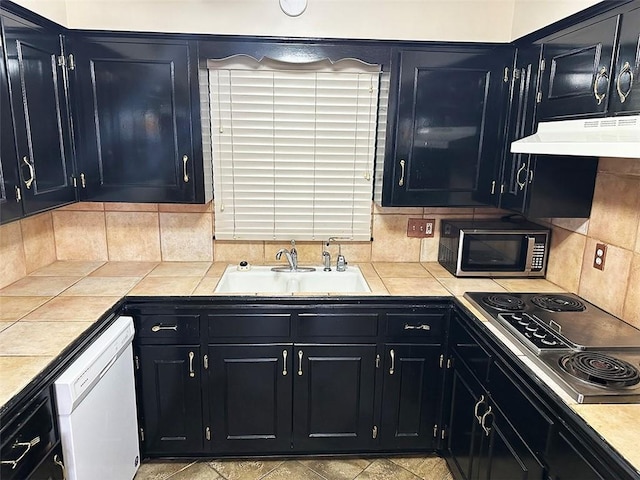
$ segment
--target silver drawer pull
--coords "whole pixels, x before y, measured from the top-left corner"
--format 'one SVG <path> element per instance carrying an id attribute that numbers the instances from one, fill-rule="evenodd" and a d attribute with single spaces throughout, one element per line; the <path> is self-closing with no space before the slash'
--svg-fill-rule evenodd
<path id="1" fill-rule="evenodd" d="M 164 330 L 170 330 L 177 331 L 177 325 L 169 325 L 155 324 L 151 329 L 152 332 L 158 332 Z"/>
<path id="2" fill-rule="evenodd" d="M 303 355 L 303 351 L 301 350 L 299 350 L 298 354 L 299 362 L 298 375 L 301 376 L 303 375 L 302 367 Z"/>
<path id="3" fill-rule="evenodd" d="M 28 442 L 17 442 L 13 444 L 11 448 L 14 449 L 20 447 L 26 448 L 16 460 L 7 461 L 9 460 L 4 460 L 0 461 L 1 464 L 10 465 L 12 470 L 16 468 L 18 465 L 24 458 L 31 449 L 41 441 L 40 436 L 38 436 Z"/>
<path id="4" fill-rule="evenodd" d="M 189 352 L 188 356 L 189 358 L 189 375 L 191 378 L 195 377 L 195 373 L 193 369 L 193 361 L 195 356 L 194 352 Z"/>
<path id="5" fill-rule="evenodd" d="M 405 323 L 404 326 L 404 330 L 421 330 L 428 331 L 431 329 L 430 325 L 426 324 L 412 325 Z"/>
<path id="6" fill-rule="evenodd" d="M 481 395 L 480 398 L 476 404 L 474 408 L 474 415 L 476 418 L 479 424 L 481 424 L 482 418 L 480 414 L 479 413 L 479 409 L 481 405 L 486 403 L 484 395 Z"/>
<path id="7" fill-rule="evenodd" d="M 283 361 L 283 368 L 282 375 L 285 376 L 287 375 L 287 355 L 288 353 L 286 349 L 282 351 Z"/>
<path id="8" fill-rule="evenodd" d="M 391 365 L 389 370 L 389 374 L 392 375 L 394 374 L 395 370 L 395 353 L 393 349 L 391 349 L 390 352 L 391 361 Z"/>
<path id="9" fill-rule="evenodd" d="M 482 415 L 481 420 L 481 426 L 483 429 L 487 437 L 489 436 L 492 428 L 491 426 L 487 426 L 486 421 L 489 415 L 492 417 L 494 417 L 491 406 L 489 406 L 486 412 Z"/>
<path id="10" fill-rule="evenodd" d="M 55 454 L 53 459 L 55 464 L 59 466 L 61 468 L 62 474 L 62 480 L 67 480 L 66 469 L 64 464 L 61 460 L 57 453 Z"/>

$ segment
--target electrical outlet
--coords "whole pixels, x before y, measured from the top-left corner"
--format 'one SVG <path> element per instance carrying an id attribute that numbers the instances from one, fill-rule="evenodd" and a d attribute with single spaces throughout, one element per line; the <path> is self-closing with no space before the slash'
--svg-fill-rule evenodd
<path id="1" fill-rule="evenodd" d="M 594 256 L 593 267 L 600 270 L 604 270 L 606 257 L 607 245 L 602 243 L 597 243 Z"/>
<path id="2" fill-rule="evenodd" d="M 435 219 L 425 219 L 426 224 L 425 229 L 425 237 L 433 237 L 434 235 L 435 223 Z"/>
<path id="3" fill-rule="evenodd" d="M 433 219 L 409 219 L 407 226 L 407 236 L 410 237 L 420 238 L 431 237 L 435 234 L 433 233 L 435 220 Z"/>

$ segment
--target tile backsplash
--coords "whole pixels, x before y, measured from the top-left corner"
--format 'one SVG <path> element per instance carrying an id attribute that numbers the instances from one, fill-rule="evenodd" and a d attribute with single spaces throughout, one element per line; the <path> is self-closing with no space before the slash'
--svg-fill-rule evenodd
<path id="1" fill-rule="evenodd" d="M 640 328 L 640 159 L 602 158 L 599 165 L 591 215 L 590 219 L 547 219 L 552 227 L 552 244 L 547 279 L 579 295 L 615 315 Z M 601 271 L 592 267 L 597 243 L 607 243 L 605 269 Z"/>
<path id="2" fill-rule="evenodd" d="M 214 213 L 212 204 L 198 205 L 82 202 L 0 226 L 0 288 L 15 282 L 30 273 L 57 260 L 113 261 L 124 260 L 150 261 L 214 261 L 234 263 L 244 259 L 254 263 L 275 263 L 275 251 L 286 246 L 286 242 L 214 241 Z M 575 293 L 640 328 L 640 160 L 603 158 L 600 162 L 591 219 L 543 219 L 553 230 L 547 278 L 567 290 Z M 487 218 L 499 216 L 507 212 L 492 208 L 387 208 L 373 204 L 373 241 L 344 243 L 341 249 L 349 262 L 432 262 L 437 260 L 440 218 Z M 409 238 L 405 234 L 408 219 L 421 217 L 436 219 L 434 237 L 425 239 Z M 297 243 L 301 263 L 317 264 L 321 262 L 322 242 Z M 608 244 L 605 270 L 601 271 L 591 267 L 597 242 Z M 336 257 L 338 246 L 331 244 L 332 259 Z"/>

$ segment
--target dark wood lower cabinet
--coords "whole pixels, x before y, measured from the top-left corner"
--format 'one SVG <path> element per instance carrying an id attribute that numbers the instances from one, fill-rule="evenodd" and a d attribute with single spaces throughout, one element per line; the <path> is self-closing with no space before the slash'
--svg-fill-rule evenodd
<path id="1" fill-rule="evenodd" d="M 208 384 L 210 401 L 209 407 L 211 422 L 211 448 L 217 452 L 240 453 L 254 453 L 285 452 L 291 448 L 292 396 L 293 359 L 291 345 L 209 345 L 209 380 Z"/>
<path id="2" fill-rule="evenodd" d="M 544 467 L 532 452 L 495 403 L 493 403 L 489 394 L 462 363 L 459 358 L 454 358 L 452 405 L 449 421 L 449 439 L 447 447 L 450 460 L 457 470 L 457 477 L 469 480 L 544 480 Z"/>
<path id="3" fill-rule="evenodd" d="M 192 345 L 143 345 L 139 347 L 139 364 L 138 403 L 142 405 L 141 431 L 142 449 L 149 455 L 173 455 L 201 453 L 203 449 L 204 430 L 203 432 L 201 360 L 200 347 Z"/>
<path id="4" fill-rule="evenodd" d="M 442 371 L 439 366 L 440 345 L 417 345 L 387 344 L 385 348 L 383 367 L 383 392 L 380 437 L 383 448 L 412 450 L 417 449 L 429 450 L 435 448 L 435 439 L 434 428 L 437 427 L 442 383 Z"/>
<path id="5" fill-rule="evenodd" d="M 294 375 L 294 443 L 296 450 L 316 452 L 354 451 L 363 451 L 371 448 L 374 440 L 373 419 L 376 345 L 317 345 L 295 344 L 294 349 L 295 370 Z"/>

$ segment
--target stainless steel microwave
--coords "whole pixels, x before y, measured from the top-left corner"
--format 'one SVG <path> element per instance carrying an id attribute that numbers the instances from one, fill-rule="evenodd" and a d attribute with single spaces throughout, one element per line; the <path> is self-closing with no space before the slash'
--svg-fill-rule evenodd
<path id="1" fill-rule="evenodd" d="M 460 277 L 544 277 L 546 272 L 549 248 L 550 230 L 540 225 L 526 221 L 512 222 L 505 220 L 449 220 L 443 219 L 441 224 L 438 260 L 441 265 L 454 275 Z"/>

